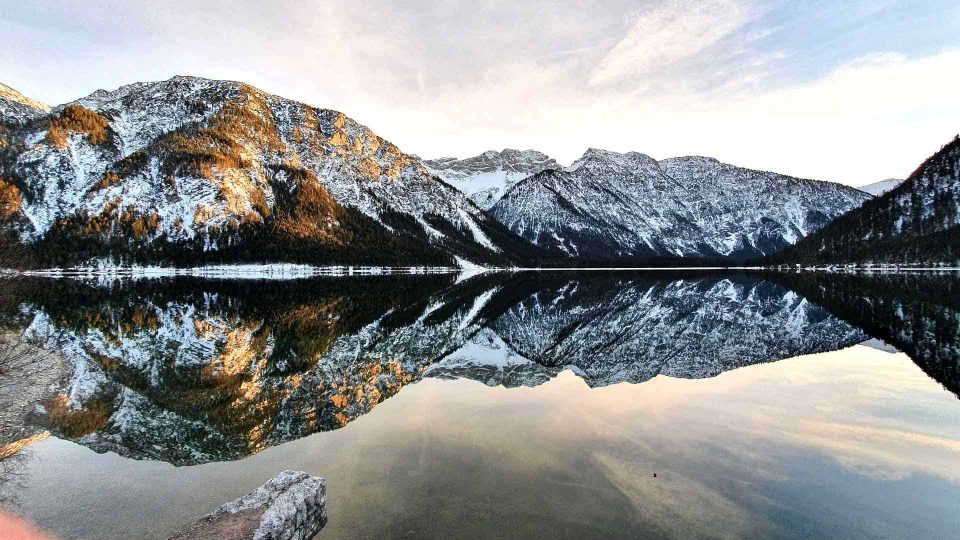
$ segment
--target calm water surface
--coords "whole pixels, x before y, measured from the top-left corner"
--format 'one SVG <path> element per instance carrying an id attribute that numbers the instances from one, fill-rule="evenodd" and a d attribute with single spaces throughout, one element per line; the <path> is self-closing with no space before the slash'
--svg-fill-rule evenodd
<path id="1" fill-rule="evenodd" d="M 953 538 L 960 527 L 960 281 L 948 275 L 920 274 L 886 276 L 564 273 L 478 276 L 347 278 L 274 283 L 182 280 L 134 282 L 9 281 L 0 307 L 6 332 L 29 341 L 40 361 L 0 373 L 5 397 L 4 443 L 51 434 L 1 461 L 0 502 L 63 538 L 165 538 L 227 501 L 249 492 L 283 469 L 297 469 L 328 478 L 328 523 L 317 538 L 662 537 L 736 537 Z"/>

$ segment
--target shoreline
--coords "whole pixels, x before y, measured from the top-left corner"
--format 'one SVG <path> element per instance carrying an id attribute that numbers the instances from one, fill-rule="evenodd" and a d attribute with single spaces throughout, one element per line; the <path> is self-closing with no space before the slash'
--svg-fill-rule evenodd
<path id="1" fill-rule="evenodd" d="M 88 279 L 105 278 L 130 279 L 155 279 L 175 277 L 193 277 L 209 279 L 295 280 L 316 277 L 329 277 L 462 274 L 477 275 L 489 272 L 624 272 L 637 271 L 650 272 L 741 271 L 797 273 L 802 272 L 873 274 L 878 273 L 926 272 L 960 272 L 960 266 L 933 266 L 928 264 L 859 266 L 847 265 L 778 266 L 722 266 L 622 267 L 484 267 L 472 264 L 467 267 L 443 266 L 352 266 L 348 265 L 318 266 L 289 263 L 266 263 L 262 264 L 222 264 L 192 267 L 142 266 L 90 267 L 52 268 L 23 270 L 13 269 L 0 269 L 0 276 Z"/>

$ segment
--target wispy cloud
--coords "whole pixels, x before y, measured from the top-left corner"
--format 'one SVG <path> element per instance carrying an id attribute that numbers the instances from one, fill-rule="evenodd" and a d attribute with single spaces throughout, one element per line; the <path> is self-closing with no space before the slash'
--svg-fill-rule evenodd
<path id="1" fill-rule="evenodd" d="M 714 46 L 740 28 L 751 19 L 749 9 L 740 2 L 733 0 L 707 0 L 703 2 L 674 0 L 638 15 L 623 38 L 604 56 L 590 78 L 590 84 L 595 86 L 614 83 L 627 79 L 634 79 L 695 56 Z"/>

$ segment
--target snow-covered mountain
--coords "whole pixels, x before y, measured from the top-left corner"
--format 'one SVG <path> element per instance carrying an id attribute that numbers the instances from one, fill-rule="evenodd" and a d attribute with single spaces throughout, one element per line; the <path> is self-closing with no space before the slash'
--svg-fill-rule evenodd
<path id="1" fill-rule="evenodd" d="M 416 159 L 338 111 L 317 108 L 263 92 L 243 83 L 176 76 L 168 81 L 132 84 L 113 91 L 98 91 L 78 101 L 52 109 L 49 114 L 27 118 L 18 108 L 4 118 L 28 120 L 5 137 L 10 151 L 0 175 L 19 190 L 22 202 L 18 225 L 23 237 L 33 241 L 54 235 L 62 245 L 78 242 L 92 245 L 89 255 L 104 255 L 132 245 L 170 252 L 172 248 L 198 253 L 229 252 L 237 255 L 282 244 L 297 257 L 313 251 L 322 264 L 324 255 L 349 250 L 389 259 L 418 252 L 424 262 L 453 259 L 447 253 L 473 260 L 501 259 L 511 242 L 520 242 L 457 190 L 438 180 Z"/>
<path id="2" fill-rule="evenodd" d="M 715 159 L 700 157 L 679 157 L 660 161 L 663 170 L 687 189 L 706 207 L 716 209 L 717 213 L 704 220 L 715 245 L 720 245 L 718 250 L 722 255 L 751 256 L 776 252 L 821 228 L 842 214 L 861 205 L 867 198 L 858 190 L 841 184 L 797 178 L 772 172 L 753 170 L 722 163 Z"/>
<path id="3" fill-rule="evenodd" d="M 30 121 L 43 116 L 49 112 L 50 108 L 49 106 L 25 96 L 18 91 L 6 85 L 0 83 L 0 131 L 6 127 L 14 127 L 22 125 Z"/>
<path id="4" fill-rule="evenodd" d="M 874 196 L 879 196 L 895 188 L 904 180 L 901 179 L 892 178 L 869 184 L 858 188 L 858 189 Z"/>
<path id="5" fill-rule="evenodd" d="M 534 150 L 525 150 L 505 149 L 499 152 L 491 150 L 467 159 L 445 158 L 423 161 L 429 170 L 445 181 L 453 185 L 466 194 L 482 209 L 488 210 L 517 182 L 531 175 L 547 169 L 561 169 L 560 165 L 547 155 Z"/>
<path id="6" fill-rule="evenodd" d="M 702 157 L 677 157 L 659 162 L 646 155 L 634 152 L 623 154 L 592 148 L 566 170 L 546 170 L 516 184 L 489 212 L 517 234 L 541 246 L 580 256 L 725 256 L 746 258 L 774 252 L 804 237 L 870 197 L 866 193 L 838 184 L 800 179 L 774 173 L 745 169 Z"/>
<path id="7" fill-rule="evenodd" d="M 479 310 L 496 290 L 438 291 L 438 278 L 411 278 L 401 288 L 392 280 L 309 282 L 287 290 L 274 284 L 252 284 L 250 289 L 177 287 L 152 292 L 150 286 L 117 298 L 108 289 L 66 290 L 34 306 L 33 319 L 25 333 L 29 340 L 62 353 L 72 365 L 70 380 L 45 401 L 37 421 L 99 452 L 110 451 L 137 459 L 157 459 L 180 465 L 236 459 L 315 432 L 339 429 L 422 376 L 424 368 L 458 347 L 480 328 Z M 93 299 L 85 305 L 77 294 Z"/>

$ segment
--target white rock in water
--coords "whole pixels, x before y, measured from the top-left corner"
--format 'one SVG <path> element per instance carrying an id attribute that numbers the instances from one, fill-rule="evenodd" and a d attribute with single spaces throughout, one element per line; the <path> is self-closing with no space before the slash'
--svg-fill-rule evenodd
<path id="1" fill-rule="evenodd" d="M 325 501 L 326 497 L 325 480 L 303 472 L 286 470 L 280 473 L 253 492 L 234 501 L 228 503 L 189 526 L 170 540 L 191 540 L 211 538 L 266 540 L 308 540 L 318 533 L 326 523 Z"/>

